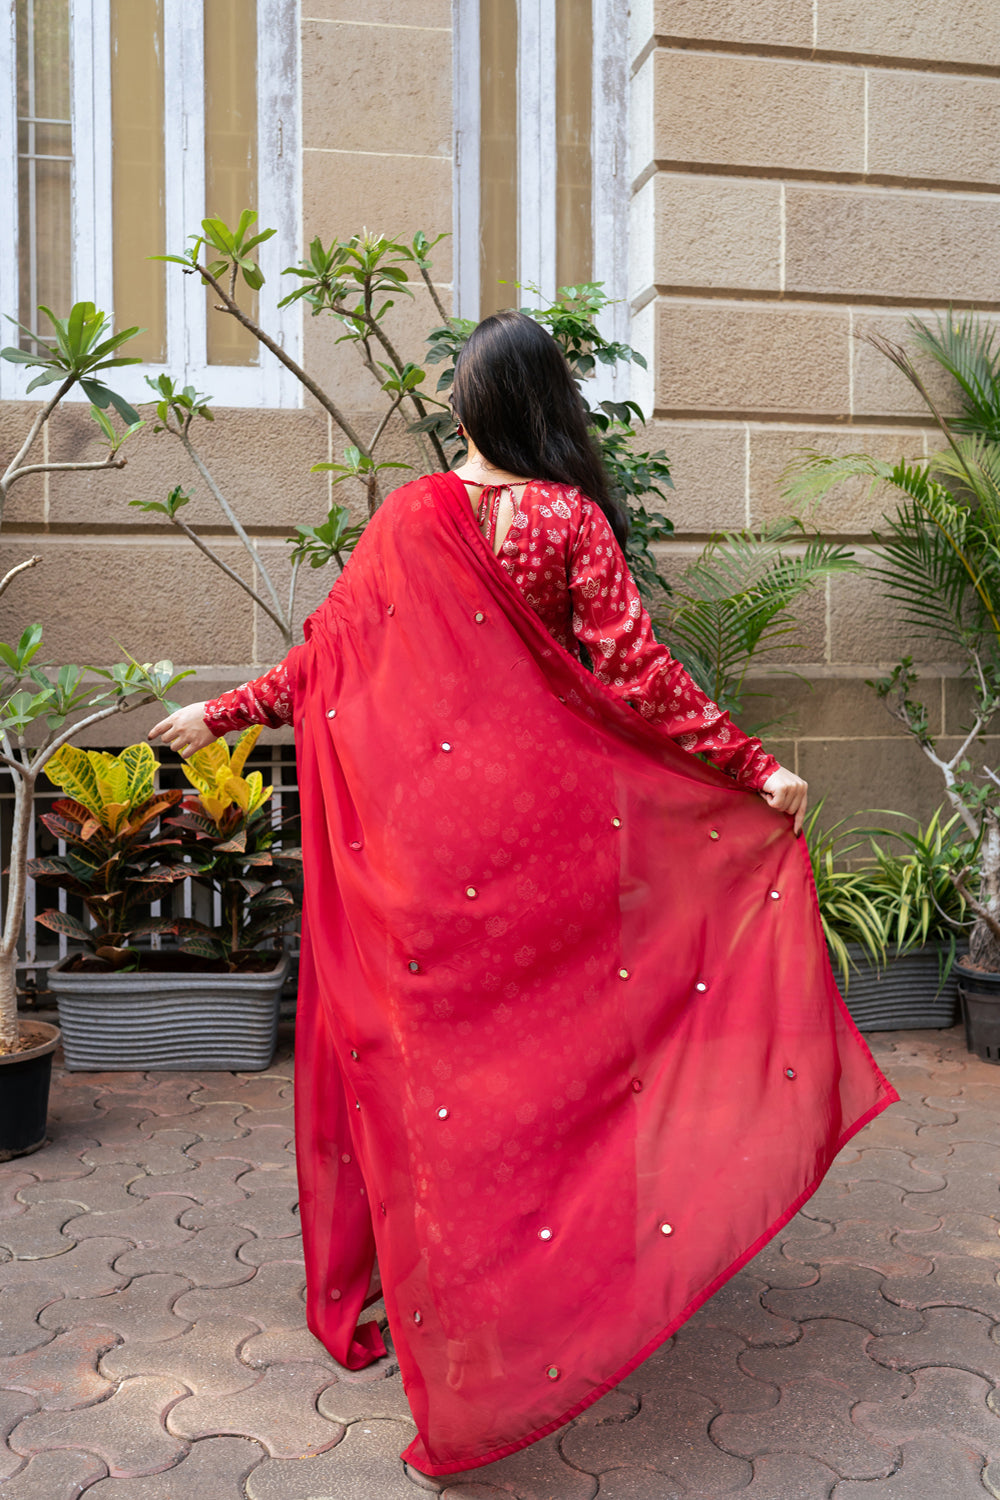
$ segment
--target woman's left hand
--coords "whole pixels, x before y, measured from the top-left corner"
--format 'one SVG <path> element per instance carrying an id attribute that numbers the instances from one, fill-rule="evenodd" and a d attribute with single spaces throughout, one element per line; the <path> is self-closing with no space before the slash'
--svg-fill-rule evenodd
<path id="1" fill-rule="evenodd" d="M 789 814 L 794 818 L 793 831 L 796 836 L 801 833 L 807 807 L 808 787 L 806 782 L 793 772 L 780 766 L 765 782 L 760 789 L 760 794 L 775 810 Z"/>

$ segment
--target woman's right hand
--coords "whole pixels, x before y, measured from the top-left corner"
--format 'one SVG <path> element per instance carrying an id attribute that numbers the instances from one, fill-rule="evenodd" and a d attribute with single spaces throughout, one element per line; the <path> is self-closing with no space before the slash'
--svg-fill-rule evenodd
<path id="1" fill-rule="evenodd" d="M 212 732 L 206 723 L 203 713 L 207 705 L 205 701 L 184 706 L 176 710 L 152 728 L 147 736 L 149 740 L 161 739 L 185 759 L 213 742 L 218 736 Z"/>

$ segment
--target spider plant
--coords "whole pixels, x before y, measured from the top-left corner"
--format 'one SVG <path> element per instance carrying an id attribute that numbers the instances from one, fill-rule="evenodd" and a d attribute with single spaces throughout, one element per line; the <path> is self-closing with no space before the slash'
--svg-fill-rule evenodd
<path id="1" fill-rule="evenodd" d="M 917 347 L 956 379 L 959 415 L 946 421 L 909 352 L 877 334 L 865 337 L 915 386 L 944 439 L 946 447 L 926 460 L 889 464 L 861 453 L 836 458 L 816 453 L 807 454 L 786 492 L 793 499 L 819 496 L 846 478 L 862 475 L 886 490 L 895 503 L 876 539 L 882 549 L 874 570 L 912 635 L 950 648 L 963 665 L 974 699 L 960 745 L 950 754 L 930 727 L 929 711 L 913 692 L 918 676 L 908 655 L 873 687 L 940 774 L 947 798 L 980 855 L 977 872 L 968 864 L 948 875 L 976 918 L 970 936 L 970 961 L 987 971 L 1000 972 L 1000 777 L 990 764 L 972 764 L 983 752 L 981 741 L 1000 704 L 1000 351 L 994 331 L 972 314 L 957 318 L 950 314 L 932 327 L 915 319 L 909 324 Z"/>
<path id="2" fill-rule="evenodd" d="M 740 717 L 746 699 L 758 695 L 747 692 L 746 677 L 755 657 L 762 651 L 801 651 L 793 605 L 829 576 L 857 568 L 851 551 L 811 535 L 799 519 L 787 516 L 756 533 L 745 531 L 715 535 L 694 562 L 687 567 L 675 589 L 669 609 L 660 612 L 657 620 L 672 648 L 703 689 L 722 708 Z M 788 551 L 790 544 L 803 546 L 801 552 Z"/>

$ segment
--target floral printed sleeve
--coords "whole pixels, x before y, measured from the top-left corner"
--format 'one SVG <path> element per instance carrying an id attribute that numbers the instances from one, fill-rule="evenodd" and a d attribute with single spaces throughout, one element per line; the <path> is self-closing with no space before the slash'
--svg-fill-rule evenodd
<path id="1" fill-rule="evenodd" d="M 763 750 L 760 741 L 745 734 L 704 693 L 666 647 L 655 640 L 650 618 L 642 605 L 637 588 L 604 514 L 591 501 L 582 501 L 582 522 L 569 557 L 569 584 L 572 601 L 574 636 L 587 646 L 597 677 L 685 751 L 701 754 L 747 789 L 759 790 L 780 764 Z"/>
<path id="2" fill-rule="evenodd" d="M 256 724 L 277 728 L 291 722 L 293 717 L 292 675 L 289 669 L 289 658 L 258 678 L 246 683 L 206 704 L 204 715 L 206 724 L 218 736 Z"/>

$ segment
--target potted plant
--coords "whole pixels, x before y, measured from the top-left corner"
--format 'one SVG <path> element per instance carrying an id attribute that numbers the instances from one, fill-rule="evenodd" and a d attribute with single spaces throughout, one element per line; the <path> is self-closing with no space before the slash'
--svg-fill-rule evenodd
<path id="1" fill-rule="evenodd" d="M 961 820 L 957 814 L 945 822 L 939 809 L 925 826 L 912 830 L 854 829 L 848 834 L 837 833 L 842 824 L 825 833 L 816 830 L 816 812 L 811 816 L 809 832 L 818 897 L 832 957 L 839 967 L 845 1002 L 860 1030 L 949 1027 L 956 1021 L 959 1001 L 953 965 L 957 954 L 964 950 L 968 920 L 966 903 L 952 878 L 968 864 L 969 849 L 954 837 Z M 864 862 L 851 869 L 842 868 L 844 857 L 862 849 Z"/>
<path id="2" fill-rule="evenodd" d="M 0 1160 L 27 1153 L 43 1145 L 52 1054 L 59 1040 L 59 1029 L 36 1020 L 20 1025 L 17 1010 L 17 947 L 22 924 L 28 865 L 28 845 L 38 779 L 73 733 L 131 707 L 159 700 L 169 707 L 168 693 L 184 674 L 175 674 L 169 661 L 146 667 L 131 661 L 106 670 L 64 665 L 50 675 L 37 663 L 42 641 L 41 625 L 28 626 L 16 645 L 0 644 L 0 763 L 10 772 L 13 785 L 13 826 L 3 927 L 0 937 Z"/>
<path id="3" fill-rule="evenodd" d="M 57 803 L 44 822 L 70 845 L 65 857 L 33 862 L 32 871 L 40 883 L 59 886 L 80 897 L 95 923 L 91 929 L 65 912 L 42 912 L 38 922 L 85 943 L 90 953 L 72 955 L 52 968 L 49 983 L 58 1000 L 67 1068 L 74 1070 L 216 1069 L 247 1072 L 267 1067 L 274 1052 L 280 995 L 290 964 L 285 953 L 259 945 L 275 938 L 298 910 L 297 897 L 281 877 L 282 870 L 298 871 L 300 851 L 274 848 L 276 833 L 266 806 L 272 792 L 259 773 L 241 774 L 260 727 L 246 731 L 232 752 L 223 740 L 199 752 L 182 766 L 199 795 L 152 790 L 157 764 L 148 745 L 131 746 L 119 758 L 69 747 L 49 766 L 49 777 L 74 800 Z M 154 917 L 147 910 L 183 880 L 219 896 L 222 919 L 216 922 L 171 914 Z M 155 935 L 177 941 L 160 951 L 137 941 Z"/>
<path id="4" fill-rule="evenodd" d="M 866 338 L 913 383 L 947 444 L 929 459 L 886 463 L 861 453 L 838 457 L 812 453 L 800 465 L 787 493 L 796 497 L 821 495 L 843 479 L 862 475 L 887 488 L 896 501 L 880 536 L 881 558 L 874 568 L 913 634 L 947 645 L 963 664 L 972 702 L 959 747 L 947 750 L 932 729 L 929 711 L 915 694 L 918 675 L 908 655 L 874 686 L 891 713 L 899 720 L 941 776 L 948 801 L 965 826 L 975 858 L 948 876 L 968 905 L 972 918 L 968 953 L 956 965 L 969 1046 L 986 1060 L 1000 1063 L 1000 774 L 981 760 L 983 739 L 1000 705 L 1000 349 L 995 328 L 974 315 L 947 314 L 931 326 L 911 318 L 910 329 L 918 348 L 954 378 L 959 413 L 946 421 L 908 351 L 875 334 Z"/>

